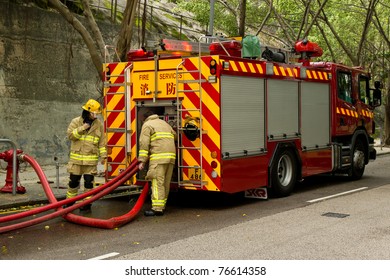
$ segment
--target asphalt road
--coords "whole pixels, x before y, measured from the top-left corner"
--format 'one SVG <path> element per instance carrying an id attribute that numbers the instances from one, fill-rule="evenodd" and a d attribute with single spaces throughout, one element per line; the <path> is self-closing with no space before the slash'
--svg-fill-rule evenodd
<path id="1" fill-rule="evenodd" d="M 383 155 L 367 166 L 364 177 L 358 181 L 350 181 L 343 177 L 321 176 L 311 178 L 301 183 L 294 194 L 286 198 L 263 200 L 250 200 L 238 195 L 232 196 L 214 193 L 187 192 L 171 194 L 166 215 L 159 217 L 145 217 L 140 215 L 133 222 L 117 229 L 108 230 L 86 227 L 70 223 L 60 218 L 19 230 L 0 234 L 1 255 L 0 260 L 79 260 L 101 258 L 122 260 L 135 259 L 180 259 L 184 260 L 221 259 L 232 259 L 295 260 L 308 259 L 312 260 L 335 259 L 349 260 L 354 259 L 390 259 L 390 220 L 388 215 L 390 208 L 390 176 L 388 172 L 390 165 L 390 155 Z M 134 201 L 127 198 L 100 201 L 94 204 L 91 216 L 105 218 L 126 213 Z"/>

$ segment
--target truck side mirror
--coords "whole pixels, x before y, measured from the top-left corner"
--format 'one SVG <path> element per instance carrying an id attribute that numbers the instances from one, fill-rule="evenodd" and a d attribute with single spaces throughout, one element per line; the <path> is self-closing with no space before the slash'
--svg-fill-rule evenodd
<path id="1" fill-rule="evenodd" d="M 374 84 L 373 95 L 372 104 L 370 104 L 374 107 L 377 107 L 381 105 L 382 99 L 382 94 L 380 89 L 383 88 L 383 85 L 381 81 L 375 81 Z"/>
<path id="2" fill-rule="evenodd" d="M 377 89 L 382 89 L 383 87 L 383 85 L 381 81 L 375 81 L 374 84 L 374 88 Z"/>
<path id="3" fill-rule="evenodd" d="M 382 98 L 382 94 L 380 89 L 379 88 L 375 88 L 373 91 L 373 101 L 372 106 L 377 107 L 381 105 Z"/>

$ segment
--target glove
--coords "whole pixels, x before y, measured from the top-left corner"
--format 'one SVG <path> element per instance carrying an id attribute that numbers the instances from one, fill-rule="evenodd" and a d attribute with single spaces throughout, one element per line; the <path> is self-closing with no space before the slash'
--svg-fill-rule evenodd
<path id="1" fill-rule="evenodd" d="M 83 123 L 87 123 L 88 124 L 91 126 L 93 122 L 94 121 L 88 118 L 86 119 L 84 119 Z"/>

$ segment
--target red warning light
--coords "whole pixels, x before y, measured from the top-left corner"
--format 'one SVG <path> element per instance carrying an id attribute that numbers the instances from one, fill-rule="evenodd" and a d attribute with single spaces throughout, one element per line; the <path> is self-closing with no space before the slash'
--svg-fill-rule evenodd
<path id="1" fill-rule="evenodd" d="M 144 58 L 153 57 L 154 55 L 152 51 L 146 51 L 142 49 L 138 49 L 136 50 L 130 50 L 127 54 L 128 61 L 137 60 L 135 59 L 140 59 Z"/>
<path id="2" fill-rule="evenodd" d="M 240 42 L 235 40 L 230 41 L 218 42 L 211 43 L 209 47 L 210 53 L 212 55 L 228 55 L 236 57 L 241 57 L 241 50 L 242 46 Z"/>

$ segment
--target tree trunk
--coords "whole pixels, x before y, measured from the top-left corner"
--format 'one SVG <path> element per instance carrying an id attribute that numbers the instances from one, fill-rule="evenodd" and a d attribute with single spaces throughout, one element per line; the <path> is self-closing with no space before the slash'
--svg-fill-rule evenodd
<path id="1" fill-rule="evenodd" d="M 384 127 L 385 125 L 384 134 L 384 144 L 386 145 L 390 145 L 390 73 L 387 78 L 387 84 L 386 86 L 387 90 L 386 97 L 386 101 L 384 105 L 385 109 L 385 118 Z"/>
<path id="2" fill-rule="evenodd" d="M 133 28 L 135 16 L 136 14 L 137 0 L 128 0 L 126 4 L 126 7 L 124 13 L 124 18 L 122 22 L 120 31 L 119 35 L 119 39 L 117 45 L 117 49 L 119 57 L 121 61 L 125 61 L 127 52 L 130 49 L 131 45 L 131 41 L 133 32 Z"/>
<path id="3" fill-rule="evenodd" d="M 104 40 L 99 28 L 91 11 L 90 7 L 89 0 L 82 0 L 83 5 L 84 9 L 84 14 L 86 17 L 90 28 L 94 37 L 94 39 L 98 47 L 101 57 L 103 58 L 105 54 L 104 50 L 105 46 Z"/>
<path id="4" fill-rule="evenodd" d="M 244 37 L 245 35 L 245 29 L 246 11 L 246 0 L 241 0 L 240 2 L 240 6 L 239 10 L 240 14 L 239 27 L 239 36 Z"/>
<path id="5" fill-rule="evenodd" d="M 141 42 L 141 46 L 145 46 L 145 40 L 146 30 L 146 26 L 147 16 L 146 18 L 147 12 L 147 0 L 144 0 L 143 14 L 142 17 L 142 27 Z"/>
<path id="6" fill-rule="evenodd" d="M 320 14 L 323 10 L 328 0 L 324 0 L 324 1 L 320 6 L 316 14 L 314 14 L 311 22 L 307 28 L 303 36 L 302 35 L 302 39 L 307 37 L 309 35 L 310 31 L 314 24 L 315 23 L 317 22 L 317 18 L 318 18 Z M 298 36 L 298 40 L 300 39 Z M 319 2 L 318 2 L 319 4 L 321 3 Z"/>

